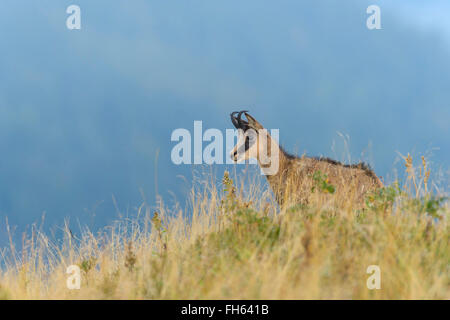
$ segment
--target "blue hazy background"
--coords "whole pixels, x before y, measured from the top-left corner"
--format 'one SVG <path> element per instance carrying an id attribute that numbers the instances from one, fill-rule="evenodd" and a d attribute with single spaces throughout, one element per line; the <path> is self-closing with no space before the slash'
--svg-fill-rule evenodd
<path id="1" fill-rule="evenodd" d="M 18 237 L 45 214 L 45 226 L 62 225 L 66 217 L 74 224 L 86 224 L 95 230 L 105 226 L 118 217 L 118 212 L 131 212 L 145 200 L 150 206 L 155 204 L 156 189 L 166 202 L 185 204 L 194 166 L 175 166 L 170 159 L 172 131 L 177 128 L 193 129 L 193 120 L 202 120 L 204 128 L 230 129 L 229 112 L 246 107 L 266 128 L 280 128 L 280 141 L 287 149 L 300 154 L 322 155 L 348 161 L 347 153 L 355 161 L 364 160 L 370 163 L 378 174 L 388 179 L 394 177 L 398 153 L 426 154 L 440 175 L 436 181 L 444 188 L 448 187 L 448 161 L 450 154 L 450 2 L 401 0 L 396 1 L 330 0 L 302 1 L 140 1 L 61 1 L 1 0 L 0 9 L 0 246 L 7 245 L 6 216 Z M 82 30 L 66 29 L 66 9 L 71 3 L 81 6 Z M 368 30 L 366 9 L 371 3 L 381 6 L 382 30 Z M 338 132 L 350 137 L 348 152 Z M 220 173 L 226 166 L 217 166 Z"/>

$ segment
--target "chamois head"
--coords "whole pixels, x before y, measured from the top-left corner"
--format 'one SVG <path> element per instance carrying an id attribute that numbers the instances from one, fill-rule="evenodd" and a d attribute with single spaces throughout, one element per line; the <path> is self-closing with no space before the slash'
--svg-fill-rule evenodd
<path id="1" fill-rule="evenodd" d="M 260 123 L 257 122 L 253 117 L 248 114 L 248 111 L 241 111 L 237 112 L 232 112 L 230 115 L 232 123 L 238 130 L 238 141 L 236 145 L 232 150 L 230 154 L 232 161 L 239 162 L 252 158 L 256 158 L 259 162 L 265 164 L 269 162 L 265 159 L 271 155 L 270 151 L 272 142 L 272 138 L 270 136 Z M 245 114 L 247 120 L 242 119 L 242 114 Z"/>

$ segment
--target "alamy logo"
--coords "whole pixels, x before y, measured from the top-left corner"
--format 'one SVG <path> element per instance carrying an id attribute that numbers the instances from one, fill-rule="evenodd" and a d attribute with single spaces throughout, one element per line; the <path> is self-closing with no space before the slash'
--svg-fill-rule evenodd
<path id="1" fill-rule="evenodd" d="M 279 137 L 279 129 L 271 129 L 270 133 L 265 129 L 254 129 L 244 130 L 240 128 L 236 130 L 230 129 L 225 129 L 225 140 L 222 130 L 211 128 L 203 132 L 203 125 L 202 121 L 194 121 L 193 136 L 188 129 L 180 128 L 174 130 L 171 135 L 171 142 L 179 142 L 171 149 L 171 159 L 173 163 L 177 165 L 186 164 L 227 164 L 242 163 L 259 164 L 261 168 L 262 174 L 268 175 L 275 174 L 278 170 L 278 148 L 272 148 L 272 153 L 270 147 L 271 143 L 278 143 Z M 207 142 L 206 146 L 203 142 Z"/>
<path id="2" fill-rule="evenodd" d="M 367 19 L 366 24 L 368 29 L 371 30 L 377 29 L 377 30 L 381 29 L 381 10 L 379 6 L 375 5 L 371 5 L 367 8 L 366 12 L 367 14 L 371 14 Z"/>
<path id="3" fill-rule="evenodd" d="M 66 9 L 66 13 L 71 15 L 67 18 L 66 23 L 66 25 L 69 30 L 75 30 L 73 29 L 80 30 L 81 28 L 81 10 L 79 6 L 77 5 L 71 5 Z"/>
<path id="4" fill-rule="evenodd" d="M 379 266 L 377 265 L 371 265 L 367 267 L 366 272 L 367 274 L 371 274 L 367 280 L 366 285 L 369 290 L 377 289 L 381 289 L 381 271 Z"/>
<path id="5" fill-rule="evenodd" d="M 70 275 L 67 279 L 66 282 L 67 288 L 70 290 L 79 290 L 81 286 L 81 271 L 79 266 L 75 265 L 71 265 L 67 268 L 66 273 Z"/>

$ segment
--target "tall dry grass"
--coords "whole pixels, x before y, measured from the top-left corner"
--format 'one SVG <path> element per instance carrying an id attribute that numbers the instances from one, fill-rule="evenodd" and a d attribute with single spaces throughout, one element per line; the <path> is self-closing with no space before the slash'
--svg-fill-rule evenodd
<path id="1" fill-rule="evenodd" d="M 95 234 L 85 229 L 78 238 L 65 226 L 65 237 L 61 243 L 53 242 L 35 227 L 31 235 L 25 239 L 21 251 L 11 247 L 8 254 L 3 256 L 4 267 L 0 274 L 0 299 L 450 299 L 448 205 L 443 198 L 430 192 L 428 169 L 424 160 L 421 170 L 414 168 L 411 157 L 406 157 L 405 162 L 409 178 L 402 186 L 394 184 L 367 198 L 367 210 L 332 210 L 317 203 L 312 206 L 296 206 L 280 211 L 263 184 L 257 181 L 238 181 L 225 174 L 219 187 L 211 176 L 199 180 L 192 189 L 190 206 L 185 211 L 177 207 L 168 210 L 162 203 L 153 213 L 143 206 L 138 210 L 136 218 L 121 220 L 109 228 Z M 81 289 L 68 290 L 66 269 L 71 265 L 78 265 L 81 271 Z M 381 271 L 381 289 L 368 289 L 366 282 L 370 275 L 365 272 L 370 265 L 378 265 Z M 324 185 L 319 180 L 316 192 Z"/>

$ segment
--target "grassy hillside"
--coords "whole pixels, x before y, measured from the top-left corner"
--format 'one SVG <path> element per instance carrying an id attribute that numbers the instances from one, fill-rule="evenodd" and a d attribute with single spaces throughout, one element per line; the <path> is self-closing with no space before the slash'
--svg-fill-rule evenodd
<path id="1" fill-rule="evenodd" d="M 143 204 L 133 219 L 123 219 L 110 228 L 96 234 L 85 230 L 81 238 L 73 236 L 68 226 L 65 227 L 66 238 L 60 243 L 53 243 L 35 227 L 30 237 L 23 240 L 23 251 L 10 248 L 10 253 L 2 255 L 7 265 L 0 273 L 0 299 L 80 299 L 218 299 L 223 298 L 266 299 L 450 299 L 449 262 L 449 232 L 448 221 L 450 211 L 444 199 L 429 192 L 426 164 L 414 171 L 410 157 L 405 163 L 410 178 L 401 186 L 394 184 L 367 198 L 367 210 L 357 212 L 325 210 L 319 192 L 331 192 L 319 182 L 316 189 L 318 202 L 307 207 L 296 206 L 280 211 L 273 202 L 270 194 L 257 179 L 236 182 L 226 173 L 222 180 L 221 188 L 217 189 L 211 176 L 199 180 L 192 190 L 192 202 L 188 210 L 182 210 L 176 206 L 169 210 L 162 205 L 156 212 L 150 212 Z M 74 263 L 81 268 L 81 289 L 68 290 L 66 268 Z M 381 273 L 381 289 L 368 290 L 366 283 L 370 275 L 365 272 L 370 265 L 379 265 Z"/>
<path id="2" fill-rule="evenodd" d="M 352 160 L 365 160 L 374 166 L 378 174 L 389 179 L 396 154 L 416 150 L 431 152 L 430 160 L 447 172 L 450 155 L 450 107 L 450 55 L 443 28 L 429 30 L 419 27 L 418 21 L 425 17 L 407 11 L 399 1 L 337 0 L 306 1 L 288 0 L 274 2 L 251 0 L 173 2 L 152 0 L 116 1 L 77 0 L 83 12 L 82 31 L 68 31 L 65 25 L 66 9 L 71 2 L 49 0 L 31 1 L 3 0 L 0 4 L 0 84 L 0 149 L 2 153 L 0 169 L 0 248 L 8 244 L 8 237 L 3 224 L 7 216 L 11 225 L 17 226 L 17 241 L 27 225 L 39 219 L 44 211 L 48 225 L 63 224 L 64 218 L 77 219 L 95 229 L 109 225 L 115 212 L 114 195 L 121 210 L 155 194 L 154 181 L 158 179 L 159 191 L 166 200 L 172 191 L 184 203 L 186 190 L 176 175 L 184 175 L 190 180 L 190 166 L 177 166 L 171 160 L 171 150 L 176 143 L 169 140 L 174 129 L 181 128 L 192 130 L 194 120 L 202 120 L 204 130 L 233 128 L 228 114 L 236 109 L 248 109 L 267 129 L 280 129 L 280 143 L 287 149 L 299 154 L 330 157 L 351 162 L 346 156 L 347 148 Z M 367 7 L 377 2 L 382 8 L 382 30 L 367 30 Z M 436 1 L 421 1 L 423 9 L 436 6 Z M 351 139 L 345 144 L 338 133 Z M 439 11 L 448 18 L 444 5 Z"/>

